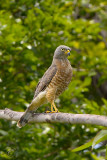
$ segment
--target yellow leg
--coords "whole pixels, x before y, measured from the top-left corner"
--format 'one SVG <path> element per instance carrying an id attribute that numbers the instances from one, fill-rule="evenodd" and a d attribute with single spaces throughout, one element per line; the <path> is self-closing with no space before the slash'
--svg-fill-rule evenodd
<path id="1" fill-rule="evenodd" d="M 59 112 L 57 108 L 56 107 L 54 102 L 52 102 L 51 105 L 51 111 L 46 111 L 46 113 L 55 113 Z"/>
<path id="2" fill-rule="evenodd" d="M 52 103 L 51 106 L 51 112 L 54 112 Z"/>
<path id="3" fill-rule="evenodd" d="M 52 102 L 51 107 L 51 113 L 55 113 L 59 111 L 58 110 L 56 107 L 54 102 Z M 54 109 L 54 110 L 53 111 L 53 109 Z"/>

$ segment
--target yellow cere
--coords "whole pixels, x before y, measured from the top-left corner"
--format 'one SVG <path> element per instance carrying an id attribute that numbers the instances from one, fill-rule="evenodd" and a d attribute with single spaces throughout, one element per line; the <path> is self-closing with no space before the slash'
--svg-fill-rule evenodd
<path id="1" fill-rule="evenodd" d="M 69 48 L 65 53 L 66 55 L 69 51 L 70 52 Z"/>

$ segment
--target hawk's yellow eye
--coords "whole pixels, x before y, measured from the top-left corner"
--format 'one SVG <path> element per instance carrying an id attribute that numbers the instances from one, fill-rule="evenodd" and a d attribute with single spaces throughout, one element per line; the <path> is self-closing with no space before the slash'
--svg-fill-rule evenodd
<path id="1" fill-rule="evenodd" d="M 64 51 L 63 47 L 61 50 L 62 51 Z"/>

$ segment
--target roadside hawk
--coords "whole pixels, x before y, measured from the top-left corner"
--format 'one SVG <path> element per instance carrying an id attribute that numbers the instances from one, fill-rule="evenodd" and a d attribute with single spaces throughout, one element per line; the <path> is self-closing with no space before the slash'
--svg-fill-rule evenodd
<path id="1" fill-rule="evenodd" d="M 20 128 L 24 126 L 25 126 L 26 122 L 27 124 L 29 120 L 34 112 L 35 111 L 42 105 L 46 103 L 50 103 L 51 105 L 51 113 L 59 112 L 58 111 L 58 109 L 56 107 L 54 102 L 57 97 L 66 89 L 70 82 L 72 77 L 72 68 L 68 59 L 67 58 L 70 54 L 71 49 L 67 46 L 63 45 L 61 45 L 57 47 L 54 53 L 53 60 L 51 65 L 48 69 L 44 74 L 40 81 L 38 82 L 34 96 L 34 97 L 31 103 L 28 108 L 27 108 L 25 112 L 16 125 Z"/>

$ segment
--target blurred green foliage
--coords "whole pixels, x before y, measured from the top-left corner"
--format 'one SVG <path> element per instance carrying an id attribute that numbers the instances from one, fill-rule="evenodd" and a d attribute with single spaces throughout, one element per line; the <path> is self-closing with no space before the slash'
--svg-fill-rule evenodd
<path id="1" fill-rule="evenodd" d="M 76 113 L 87 113 L 92 114 L 107 115 L 107 38 L 107 0 L 64 0 L 25 0 L 21 1 L 13 0 L 0 0 L 0 108 L 3 109 L 7 107 L 17 111 L 24 111 L 33 98 L 34 91 L 39 79 L 50 65 L 51 63 L 53 54 L 56 47 L 61 44 L 67 45 L 73 48 L 69 59 L 74 69 L 73 74 L 74 75 L 68 89 L 64 92 L 56 102 L 58 109 L 63 112 Z M 99 160 L 105 156 L 101 154 L 105 151 L 105 146 L 100 145 L 92 151 L 90 148 L 77 153 L 71 152 L 71 150 L 87 142 L 95 136 L 99 130 L 103 128 L 99 126 L 83 125 L 58 124 L 36 124 L 28 125 L 20 130 L 16 126 L 16 122 L 11 122 L 4 120 L 0 120 L 0 160 L 27 160 L 25 159 L 34 160 L 79 160 Z M 37 112 L 45 112 L 47 105 L 43 107 L 39 108 Z"/>

